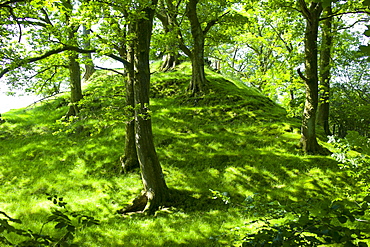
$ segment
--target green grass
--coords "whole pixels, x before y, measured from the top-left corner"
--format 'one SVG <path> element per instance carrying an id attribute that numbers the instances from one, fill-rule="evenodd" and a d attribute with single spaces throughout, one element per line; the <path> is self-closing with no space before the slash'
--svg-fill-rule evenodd
<path id="1" fill-rule="evenodd" d="M 156 216 L 134 215 L 119 216 L 116 211 L 128 204 L 140 193 L 142 186 L 139 171 L 121 175 L 119 157 L 123 154 L 124 132 L 123 80 L 118 76 L 100 72 L 87 87 L 88 97 L 85 104 L 84 119 L 68 124 L 58 121 L 68 111 L 64 99 L 60 98 L 27 108 L 15 110 L 2 114 L 7 123 L 0 125 L 0 175 L 1 191 L 0 210 L 23 221 L 22 227 L 38 233 L 54 206 L 47 199 L 46 193 L 64 197 L 71 210 L 84 212 L 100 220 L 101 225 L 80 229 L 74 241 L 78 246 L 231 246 L 235 243 L 232 229 L 263 216 L 267 208 L 261 208 L 258 213 L 246 210 L 244 201 L 247 196 L 257 195 L 266 203 L 276 201 L 283 205 L 304 204 L 314 198 L 319 208 L 321 202 L 346 197 L 362 189 L 357 187 L 357 183 L 343 171 L 331 157 L 304 155 L 295 147 L 299 140 L 299 124 L 296 120 L 287 118 L 285 110 L 253 89 L 207 70 L 208 90 L 205 95 L 193 97 L 185 95 L 190 76 L 189 66 L 185 64 L 179 67 L 177 71 L 165 73 L 154 73 L 152 77 L 152 101 L 154 140 L 168 186 L 176 191 L 177 205 L 157 211 Z M 210 190 L 229 193 L 231 203 L 225 204 L 221 199 L 214 199 Z M 43 227 L 43 234 L 60 235 L 51 223 Z M 16 236 L 8 236 L 17 241 Z"/>

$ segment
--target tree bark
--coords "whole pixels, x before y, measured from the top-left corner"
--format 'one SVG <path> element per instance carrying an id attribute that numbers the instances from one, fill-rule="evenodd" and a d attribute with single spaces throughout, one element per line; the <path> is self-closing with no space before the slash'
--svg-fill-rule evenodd
<path id="1" fill-rule="evenodd" d="M 162 65 L 161 63 L 160 71 L 166 72 L 175 68 L 178 63 L 178 54 L 173 54 L 172 52 L 168 52 L 170 53 L 165 54 L 163 61 Z M 166 50 L 170 49 L 172 48 L 168 48 Z"/>
<path id="2" fill-rule="evenodd" d="M 332 18 L 328 18 L 323 22 L 322 33 L 322 41 L 320 59 L 320 81 L 321 95 L 319 103 L 318 114 L 318 124 L 323 127 L 324 131 L 326 135 L 331 135 L 331 132 L 329 126 L 330 97 L 330 72 L 331 64 L 330 66 L 332 43 Z M 332 9 L 330 5 L 324 10 L 326 16 L 332 16 Z"/>
<path id="3" fill-rule="evenodd" d="M 74 116 L 78 115 L 79 109 L 78 103 L 83 97 L 82 93 L 81 80 L 81 76 L 80 65 L 78 61 L 78 53 L 74 51 L 70 51 L 68 55 L 68 66 L 69 72 L 70 86 L 71 100 L 69 109 L 67 113 L 67 117 Z M 78 44 L 76 35 L 78 28 L 77 26 L 71 25 L 68 30 L 68 39 L 69 43 L 75 46 Z M 72 12 L 73 7 L 71 1 L 67 0 L 65 3 L 68 9 L 66 13 L 66 22 L 67 26 L 70 25 L 70 16 Z"/>
<path id="4" fill-rule="evenodd" d="M 301 141 L 300 141 L 303 151 L 308 154 L 316 154 L 321 152 L 322 150 L 317 141 L 316 132 L 316 117 L 318 102 L 318 53 L 317 44 L 319 20 L 322 10 L 322 3 L 312 2 L 311 1 L 309 9 L 304 0 L 299 0 L 301 9 L 306 19 L 305 42 L 305 67 L 306 77 L 303 77 L 306 91 L 306 95 L 301 130 Z"/>
<path id="5" fill-rule="evenodd" d="M 173 4 L 171 0 L 167 0 L 166 2 L 167 6 L 167 10 L 163 5 L 161 11 L 157 11 L 156 16 L 157 14 L 157 17 L 161 22 L 163 26 L 165 34 L 169 37 L 170 37 L 170 33 L 174 31 L 174 25 L 175 27 L 177 13 L 176 8 Z M 163 61 L 161 65 L 160 70 L 164 72 L 171 70 L 175 68 L 178 62 L 179 53 L 178 50 L 178 41 L 174 39 L 170 39 L 172 40 L 167 40 L 167 46 L 166 44 L 165 54 L 163 57 Z"/>
<path id="6" fill-rule="evenodd" d="M 73 52 L 68 57 L 69 61 L 68 66 L 69 71 L 70 89 L 70 104 L 69 109 L 67 113 L 67 117 L 71 116 L 75 116 L 79 114 L 79 109 L 78 102 L 83 98 L 81 86 L 81 78 L 80 65 L 77 61 L 78 57 L 77 53 Z"/>
<path id="7" fill-rule="evenodd" d="M 136 149 L 135 134 L 135 123 L 134 119 L 135 115 L 134 108 L 135 110 L 135 104 L 134 83 L 135 79 L 134 58 L 134 51 L 133 47 L 128 47 L 127 54 L 127 60 L 129 63 L 126 67 L 126 69 L 128 76 L 126 87 L 126 105 L 129 106 L 129 118 L 126 127 L 125 144 L 124 155 L 121 161 L 122 163 L 123 171 L 127 172 L 139 167 L 139 162 Z"/>
<path id="8" fill-rule="evenodd" d="M 147 203 L 145 209 L 149 214 L 153 213 L 169 199 L 169 193 L 154 145 L 153 138 L 151 118 L 149 107 L 149 97 L 150 79 L 149 58 L 150 42 L 152 31 L 153 18 L 155 11 L 153 7 L 158 3 L 154 0 L 151 6 L 147 6 L 142 10 L 146 17 L 131 22 L 132 37 L 136 37 L 130 44 L 131 49 L 133 49 L 134 61 L 134 73 L 129 74 L 133 82 L 135 108 L 135 117 L 134 121 L 135 129 L 135 141 L 137 154 L 141 170 L 142 179 L 144 187 L 143 196 L 147 197 Z"/>
<path id="9" fill-rule="evenodd" d="M 90 78 L 95 71 L 94 63 L 93 62 L 91 53 L 88 53 L 84 55 L 86 60 L 85 67 L 85 72 L 83 78 L 86 81 Z M 83 37 L 84 39 L 83 48 L 87 50 L 91 48 L 91 43 L 89 37 L 90 31 L 85 27 L 87 26 L 83 26 Z"/>
<path id="10" fill-rule="evenodd" d="M 191 52 L 192 72 L 192 78 L 189 86 L 189 90 L 193 95 L 198 93 L 202 91 L 205 87 L 206 83 L 204 68 L 204 44 L 205 42 L 204 31 L 203 31 L 197 15 L 197 6 L 198 0 L 189 0 L 186 13 L 191 25 L 191 30 L 193 41 L 193 48 Z"/>

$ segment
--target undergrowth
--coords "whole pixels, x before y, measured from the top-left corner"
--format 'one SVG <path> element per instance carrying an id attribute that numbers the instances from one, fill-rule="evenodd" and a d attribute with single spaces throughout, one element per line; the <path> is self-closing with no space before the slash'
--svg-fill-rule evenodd
<path id="1" fill-rule="evenodd" d="M 207 70 L 208 89 L 203 94 L 191 96 L 186 93 L 191 71 L 189 65 L 185 63 L 172 72 L 158 73 L 152 74 L 151 105 L 154 139 L 167 184 L 177 201 L 172 206 L 159 210 L 155 216 L 133 215 L 119 215 L 115 212 L 128 204 L 140 193 L 142 187 L 139 170 L 126 174 L 121 173 L 120 157 L 123 153 L 125 126 L 130 109 L 125 106 L 125 85 L 123 76 L 101 71 L 89 82 L 84 92 L 85 97 L 81 104 L 81 114 L 78 118 L 63 119 L 68 107 L 65 95 L 27 108 L 14 110 L 1 115 L 7 121 L 0 125 L 0 173 L 1 191 L 0 211 L 22 221 L 23 229 L 37 232 L 42 228 L 44 236 L 55 236 L 59 230 L 50 224 L 45 225 L 51 212 L 49 204 L 45 203 L 45 194 L 56 195 L 68 201 L 69 212 L 79 212 L 99 220 L 100 224 L 81 228 L 68 243 L 80 246 L 240 246 L 253 236 L 274 231 L 276 223 L 281 228 L 292 226 L 294 221 L 310 223 L 318 220 L 317 212 L 324 208 L 329 208 L 337 201 L 343 200 L 364 203 L 369 184 L 353 176 L 353 170 L 345 168 L 332 157 L 305 156 L 296 147 L 300 137 L 298 120 L 286 117 L 285 110 L 253 89 L 211 71 Z M 2 233 L 12 242 L 18 243 L 21 239 L 14 234 Z M 350 229 L 356 228 L 360 222 L 348 220 L 344 223 Z M 333 143 L 324 144 L 333 151 L 339 150 Z M 365 232 L 369 230 L 366 224 L 361 224 Z M 342 226 L 337 220 L 332 226 Z M 299 211 L 297 205 L 307 209 Z M 368 219 L 368 212 L 361 219 Z M 273 218 L 281 213 L 283 217 Z"/>

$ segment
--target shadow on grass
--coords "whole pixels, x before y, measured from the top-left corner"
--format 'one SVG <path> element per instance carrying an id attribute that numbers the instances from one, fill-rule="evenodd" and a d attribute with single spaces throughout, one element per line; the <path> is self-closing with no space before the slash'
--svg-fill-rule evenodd
<path id="1" fill-rule="evenodd" d="M 104 220 L 101 226 L 84 230 L 85 235 L 75 240 L 83 246 L 184 246 L 217 246 L 223 244 L 213 241 L 224 231 L 238 225 L 242 225 L 245 218 L 254 216 L 243 210 L 243 202 L 246 197 L 257 193 L 263 196 L 267 202 L 277 200 L 283 204 L 300 202 L 305 204 L 309 198 L 320 198 L 331 200 L 344 194 L 348 190 L 356 190 L 356 182 L 350 179 L 344 171 L 339 169 L 335 161 L 329 157 L 303 156 L 295 148 L 299 138 L 296 132 L 297 122 L 285 118 L 283 110 L 271 101 L 254 92 L 245 97 L 248 92 L 234 88 L 232 84 L 217 79 L 217 86 L 228 93 L 222 98 L 218 91 L 205 97 L 194 98 L 188 97 L 179 102 L 172 99 L 155 99 L 153 106 L 153 130 L 158 153 L 168 185 L 174 198 L 169 207 L 170 213 L 160 209 L 155 217 L 136 216 L 122 217 L 115 215 L 115 209 L 121 208 L 138 194 L 142 188 L 139 173 L 119 175 L 119 156 L 123 154 L 124 128 L 108 129 L 95 136 L 89 137 L 84 133 L 69 135 L 65 134 L 53 135 L 47 129 L 27 135 L 27 129 L 23 129 L 23 133 L 2 139 L 0 145 L 1 176 L 3 200 L 2 204 L 21 215 L 26 217 L 31 213 L 43 212 L 44 193 L 54 193 L 67 198 L 75 208 L 97 214 L 96 218 Z M 231 203 L 226 205 L 221 199 L 213 199 L 210 189 L 221 193 L 226 191 Z M 22 120 L 22 126 L 29 127 L 30 121 Z M 46 112 L 41 111 L 39 116 L 45 117 Z M 176 90 L 172 88 L 168 93 L 172 94 Z"/>

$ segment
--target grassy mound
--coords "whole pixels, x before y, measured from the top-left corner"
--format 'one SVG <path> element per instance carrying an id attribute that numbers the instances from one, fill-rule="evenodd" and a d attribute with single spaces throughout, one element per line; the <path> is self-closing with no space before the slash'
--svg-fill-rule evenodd
<path id="1" fill-rule="evenodd" d="M 184 63 L 175 71 L 164 73 L 156 73 L 152 75 L 151 107 L 155 142 L 160 161 L 169 187 L 176 189 L 178 203 L 172 207 L 160 210 L 153 218 L 142 215 L 122 216 L 115 214 L 116 210 L 129 203 L 142 189 L 139 171 L 121 175 L 119 158 L 123 153 L 125 112 L 124 99 L 124 80 L 122 76 L 99 71 L 86 88 L 81 117 L 70 122 L 60 121 L 67 110 L 67 105 L 62 97 L 27 108 L 15 110 L 2 114 L 6 122 L 0 126 L 0 170 L 1 192 L 0 209 L 12 217 L 21 219 L 25 228 L 55 236 L 63 236 L 63 229 L 56 231 L 51 223 L 44 225 L 54 205 L 46 199 L 48 194 L 64 197 L 71 210 L 89 215 L 101 221 L 100 225 L 79 229 L 72 242 L 80 246 L 236 246 L 235 238 L 241 237 L 234 230 L 245 223 L 265 216 L 272 202 L 281 205 L 310 204 L 314 208 L 320 208 L 323 201 L 330 201 L 358 190 L 357 183 L 339 168 L 336 161 L 329 157 L 303 156 L 295 147 L 300 137 L 298 133 L 299 123 L 286 117 L 285 110 L 253 89 L 207 70 L 208 88 L 204 95 L 193 97 L 187 95 L 186 91 L 190 78 L 190 67 Z M 246 203 L 252 197 L 259 200 L 259 207 L 250 208 Z M 9 235 L 14 242 L 21 241 L 15 236 Z"/>

